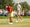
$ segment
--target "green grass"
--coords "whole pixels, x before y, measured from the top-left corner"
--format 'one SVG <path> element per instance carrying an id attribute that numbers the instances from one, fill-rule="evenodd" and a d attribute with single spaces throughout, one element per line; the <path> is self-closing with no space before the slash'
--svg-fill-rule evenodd
<path id="1" fill-rule="evenodd" d="M 26 17 L 23 22 L 19 22 L 17 23 L 15 22 L 16 18 L 11 26 L 10 24 L 9 26 L 8 22 L 8 19 L 0 19 L 0 27 L 30 27 L 30 19 L 26 19 Z"/>
<path id="2" fill-rule="evenodd" d="M 3 18 L 3 19 L 0 19 L 0 27 L 30 27 L 30 16 L 24 16 L 23 19 L 24 20 L 23 22 L 19 22 L 17 23 L 17 22 L 15 22 L 17 20 L 14 18 L 14 21 L 12 25 L 8 24 L 8 19 L 7 19 L 9 17 L 1 16 L 0 18 Z M 4 19 L 5 18 L 5 19 Z"/>

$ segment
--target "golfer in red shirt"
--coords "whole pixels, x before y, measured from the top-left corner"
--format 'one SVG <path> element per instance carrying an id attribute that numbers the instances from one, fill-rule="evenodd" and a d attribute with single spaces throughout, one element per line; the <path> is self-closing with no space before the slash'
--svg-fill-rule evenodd
<path id="1" fill-rule="evenodd" d="M 6 6 L 6 10 L 7 9 L 9 13 L 8 17 L 9 15 L 9 24 L 13 24 L 13 13 L 12 15 L 13 10 L 11 6 Z"/>

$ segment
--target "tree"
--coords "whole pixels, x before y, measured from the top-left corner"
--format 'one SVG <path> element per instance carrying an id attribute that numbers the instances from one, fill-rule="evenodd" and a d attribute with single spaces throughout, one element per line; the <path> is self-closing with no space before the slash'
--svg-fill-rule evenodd
<path id="1" fill-rule="evenodd" d="M 22 2 L 21 5 L 24 11 L 25 9 L 26 11 L 29 10 L 29 6 L 27 2 Z"/>
<path id="2" fill-rule="evenodd" d="M 5 0 L 6 6 L 7 4 L 12 6 L 12 4 L 13 0 Z"/>
<path id="3" fill-rule="evenodd" d="M 0 4 L 1 4 L 0 8 L 3 8 L 7 5 L 11 5 L 12 7 L 12 4 L 13 0 L 0 0 Z"/>

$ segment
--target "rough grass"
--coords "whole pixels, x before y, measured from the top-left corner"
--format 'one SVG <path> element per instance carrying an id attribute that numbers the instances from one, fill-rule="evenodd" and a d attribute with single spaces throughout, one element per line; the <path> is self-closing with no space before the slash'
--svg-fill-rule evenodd
<path id="1" fill-rule="evenodd" d="M 7 16 L 0 16 L 0 19 L 7 19 L 9 17 Z M 23 16 L 23 18 L 30 18 L 30 16 Z M 18 18 L 16 16 L 13 18 Z"/>

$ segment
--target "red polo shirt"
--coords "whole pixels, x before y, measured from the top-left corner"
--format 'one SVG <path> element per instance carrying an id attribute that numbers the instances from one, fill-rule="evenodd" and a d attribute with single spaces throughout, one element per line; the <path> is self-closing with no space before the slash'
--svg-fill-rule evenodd
<path id="1" fill-rule="evenodd" d="M 7 9 L 10 13 L 11 12 L 13 11 L 11 6 L 8 6 Z"/>

